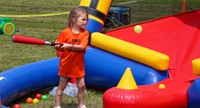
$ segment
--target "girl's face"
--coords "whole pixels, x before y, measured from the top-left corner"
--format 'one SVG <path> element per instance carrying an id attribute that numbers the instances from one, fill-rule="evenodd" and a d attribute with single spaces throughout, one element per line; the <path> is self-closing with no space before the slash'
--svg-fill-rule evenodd
<path id="1" fill-rule="evenodd" d="M 84 29 L 87 23 L 87 14 L 85 13 L 83 14 L 81 14 L 77 19 L 75 23 L 75 25 L 78 27 L 76 28 L 83 29 Z"/>

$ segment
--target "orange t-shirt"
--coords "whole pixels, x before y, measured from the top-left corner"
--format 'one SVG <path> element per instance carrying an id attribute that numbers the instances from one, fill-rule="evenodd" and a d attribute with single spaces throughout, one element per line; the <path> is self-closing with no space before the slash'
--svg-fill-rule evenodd
<path id="1" fill-rule="evenodd" d="M 89 32 L 86 30 L 81 30 L 79 34 L 75 34 L 73 33 L 71 28 L 65 28 L 60 34 L 56 40 L 56 43 L 66 43 L 76 45 L 80 45 L 84 46 L 84 50 L 81 52 L 74 52 L 66 50 L 63 51 L 60 60 L 59 70 L 58 74 L 59 76 L 70 77 L 78 78 L 83 77 L 85 76 L 84 65 L 84 56 L 85 52 L 88 42 Z"/>

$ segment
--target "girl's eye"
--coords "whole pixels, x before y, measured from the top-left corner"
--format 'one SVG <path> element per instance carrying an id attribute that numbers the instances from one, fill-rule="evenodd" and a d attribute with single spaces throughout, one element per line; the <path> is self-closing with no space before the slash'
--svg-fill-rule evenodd
<path id="1" fill-rule="evenodd" d="M 87 19 L 82 19 L 83 21 L 87 21 Z"/>

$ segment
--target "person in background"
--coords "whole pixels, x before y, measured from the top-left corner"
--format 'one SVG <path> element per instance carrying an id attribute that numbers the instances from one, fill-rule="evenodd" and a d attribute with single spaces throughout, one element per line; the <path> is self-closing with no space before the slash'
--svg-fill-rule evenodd
<path id="1" fill-rule="evenodd" d="M 67 26 L 60 34 L 56 40 L 55 43 L 56 43 L 55 48 L 56 50 L 62 52 L 62 54 L 60 58 L 59 70 L 58 74 L 60 78 L 59 84 L 57 89 L 55 99 L 56 97 L 55 107 L 53 108 L 61 108 L 60 103 L 61 105 L 61 100 L 63 92 L 65 88 L 68 83 L 69 78 L 76 78 L 77 82 L 78 92 L 77 96 L 78 100 L 78 103 L 77 108 L 87 108 L 84 104 L 85 86 L 84 75 L 85 77 L 84 64 L 84 55 L 86 52 L 86 48 L 88 43 L 89 33 L 88 31 L 84 29 L 87 23 L 88 17 L 88 16 L 87 12 L 83 9 L 79 7 L 74 7 L 70 12 L 68 17 Z"/>

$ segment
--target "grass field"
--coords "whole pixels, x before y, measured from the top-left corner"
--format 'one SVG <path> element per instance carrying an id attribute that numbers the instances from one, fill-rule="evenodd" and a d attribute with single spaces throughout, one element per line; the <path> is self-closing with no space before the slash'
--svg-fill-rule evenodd
<path id="1" fill-rule="evenodd" d="M 54 48 L 47 46 L 41 46 L 29 45 L 17 44 L 12 42 L 12 36 L 4 36 L 0 35 L 0 72 L 25 64 L 47 59 L 56 57 L 56 54 Z M 0 15 L 30 15 L 45 14 L 63 12 L 67 12 L 73 7 L 79 5 L 80 0 L 33 0 L 29 1 L 25 0 L 8 0 L 0 0 Z M 61 30 L 65 28 L 66 24 L 67 14 L 64 15 L 40 17 L 12 17 L 13 21 L 16 25 L 18 30 L 17 34 L 43 39 L 50 41 L 54 41 Z M 114 0 L 112 5 L 118 5 L 127 6 L 131 7 L 131 23 L 137 23 L 143 21 L 149 20 L 181 12 L 181 0 L 122 0 Z M 28 95 L 16 101 L 9 105 L 10 107 L 15 103 L 20 103 L 23 108 L 52 108 L 54 105 L 54 96 L 48 95 L 48 91 L 53 88 L 47 88 L 47 89 L 35 92 L 37 93 L 39 92 L 43 94 L 47 94 L 49 98 L 47 101 L 41 101 L 37 104 L 26 104 L 25 101 L 26 97 L 35 95 L 35 93 L 28 94 Z M 87 88 L 86 103 L 89 108 L 102 108 L 102 96 L 105 91 L 101 91 Z M 62 102 L 63 100 L 63 108 L 75 108 L 77 102 L 75 97 L 64 96 Z M 194 10 L 199 9 L 200 4 L 200 0 L 193 0 L 187 1 L 187 10 L 190 11 Z"/>

